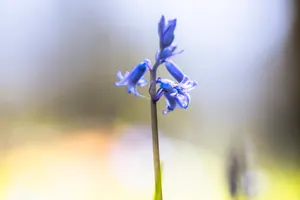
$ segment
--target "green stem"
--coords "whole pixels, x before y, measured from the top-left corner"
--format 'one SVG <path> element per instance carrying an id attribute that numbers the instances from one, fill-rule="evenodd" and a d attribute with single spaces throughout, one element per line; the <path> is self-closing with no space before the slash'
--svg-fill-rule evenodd
<path id="1" fill-rule="evenodd" d="M 150 73 L 150 85 L 151 83 L 150 91 L 151 101 L 150 99 L 151 107 L 151 117 L 152 133 L 153 153 L 154 168 L 155 182 L 155 194 L 157 194 L 160 196 L 156 196 L 157 200 L 163 200 L 162 195 L 161 174 L 160 159 L 159 142 L 158 127 L 157 110 L 157 106 L 156 101 L 152 99 L 155 95 L 156 91 L 156 72 L 158 67 L 160 63 L 156 62 L 153 67 Z"/>

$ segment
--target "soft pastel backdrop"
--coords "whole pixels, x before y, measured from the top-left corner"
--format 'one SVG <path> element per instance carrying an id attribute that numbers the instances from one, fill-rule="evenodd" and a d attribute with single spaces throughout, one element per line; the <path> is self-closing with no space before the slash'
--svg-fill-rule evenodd
<path id="1" fill-rule="evenodd" d="M 178 110 L 165 116 L 161 115 L 160 110 L 165 106 L 163 101 L 159 102 L 159 124 L 161 135 L 161 152 L 164 164 L 163 186 L 165 199 L 201 199 L 220 200 L 229 198 L 226 182 L 226 165 L 229 149 L 237 148 L 255 173 L 254 189 L 257 193 L 252 199 L 295 200 L 300 199 L 299 137 L 297 92 L 300 87 L 298 83 L 299 49 L 299 2 L 290 0 L 202 0 L 198 1 L 156 0 L 149 1 L 127 0 L 99 1 L 21 0 L 1 0 L 0 6 L 0 200 L 43 200 L 54 199 L 61 200 L 112 199 L 151 199 L 153 191 L 153 168 L 151 150 L 150 115 L 149 102 L 127 94 L 125 89 L 113 87 L 113 82 L 117 80 L 115 75 L 116 69 L 129 70 L 145 58 L 153 59 L 158 46 L 157 23 L 162 13 L 168 18 L 179 18 L 176 33 L 176 43 L 186 51 L 175 59 L 179 66 L 193 79 L 198 81 L 199 86 L 191 92 L 192 102 L 188 110 Z M 168 76 L 162 66 L 158 73 Z M 147 89 L 140 89 L 141 93 L 147 95 Z"/>

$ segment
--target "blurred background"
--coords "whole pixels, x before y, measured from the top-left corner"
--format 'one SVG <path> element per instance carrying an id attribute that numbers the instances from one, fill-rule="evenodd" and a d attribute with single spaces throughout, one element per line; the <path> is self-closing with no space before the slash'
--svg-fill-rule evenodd
<path id="1" fill-rule="evenodd" d="M 178 48 L 186 51 L 173 59 L 185 73 L 200 84 L 191 92 L 192 102 L 188 110 L 178 110 L 163 116 L 160 111 L 166 106 L 164 101 L 159 102 L 159 125 L 163 166 L 163 179 L 164 199 L 200 199 L 219 200 L 235 198 L 244 199 L 296 200 L 300 198 L 300 37 L 300 3 L 296 0 L 197 0 L 159 0 L 144 1 L 132 0 L 95 1 L 91 0 L 64 1 L 54 0 L 0 0 L 0 188 L 0 199 L 7 200 L 88 200 L 105 199 L 116 200 L 153 199 L 153 172 L 149 101 L 128 95 L 125 88 L 114 87 L 117 70 L 127 71 L 146 58 L 153 60 L 158 46 L 157 23 L 163 13 L 168 18 L 177 18 L 176 41 Z M 159 69 L 160 76 L 170 77 L 162 65 Z M 147 95 L 147 88 L 139 88 L 140 93 Z"/>

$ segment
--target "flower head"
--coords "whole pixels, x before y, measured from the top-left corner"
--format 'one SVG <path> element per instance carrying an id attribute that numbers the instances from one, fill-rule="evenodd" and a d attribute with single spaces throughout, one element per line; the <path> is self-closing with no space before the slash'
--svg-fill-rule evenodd
<path id="1" fill-rule="evenodd" d="M 187 91 L 185 91 L 185 87 L 181 87 L 185 85 L 182 85 L 178 84 L 171 80 L 158 78 L 156 82 L 160 84 L 160 87 L 157 92 L 154 98 L 157 101 L 164 95 L 166 102 L 167 106 L 167 110 L 163 110 L 163 114 L 166 114 L 174 110 L 176 107 L 185 109 L 188 108 L 191 98 Z"/>
<path id="2" fill-rule="evenodd" d="M 140 63 L 135 67 L 133 68 L 131 72 L 125 72 L 124 77 L 120 71 L 117 72 L 117 76 L 120 80 L 119 82 L 115 82 L 115 86 L 127 86 L 127 90 L 129 94 L 130 93 L 137 95 L 135 96 L 141 96 L 137 91 L 136 85 L 137 86 L 143 87 L 147 85 L 147 80 L 143 79 L 144 76 L 147 70 L 151 68 L 151 64 L 150 60 L 146 59 L 144 61 Z"/>
<path id="3" fill-rule="evenodd" d="M 148 82 L 143 78 L 147 70 L 151 71 L 151 84 L 149 90 L 152 100 L 157 101 L 164 95 L 168 109 L 163 111 L 163 113 L 166 114 L 171 111 L 173 111 L 176 107 L 186 109 L 190 105 L 191 99 L 189 92 L 197 86 L 197 82 L 192 80 L 185 74 L 183 72 L 170 58 L 174 56 L 183 52 L 183 50 L 175 52 L 178 47 L 174 41 L 175 36 L 174 33 L 176 27 L 177 21 L 176 19 L 173 19 L 166 21 L 164 16 L 162 16 L 158 24 L 158 31 L 160 48 L 156 53 L 156 62 L 152 68 L 150 61 L 146 59 L 135 67 L 133 68 L 131 72 L 125 72 L 124 77 L 120 71 L 117 72 L 117 77 L 120 79 L 119 82 L 115 82 L 115 86 L 127 86 L 127 91 L 137 96 L 144 97 L 137 92 L 137 86 L 144 87 Z M 165 63 L 165 66 L 169 73 L 173 76 L 176 81 L 165 79 L 159 78 L 155 80 L 157 67 L 164 63 Z M 160 84 L 159 90 L 155 91 L 152 86 L 156 84 Z"/>

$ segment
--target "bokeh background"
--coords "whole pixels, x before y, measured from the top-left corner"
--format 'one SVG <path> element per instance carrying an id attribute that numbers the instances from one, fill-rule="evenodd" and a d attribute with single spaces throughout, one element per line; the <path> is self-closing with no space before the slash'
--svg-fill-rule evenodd
<path id="1" fill-rule="evenodd" d="M 229 184 L 233 178 L 230 174 L 240 170 L 241 189 L 238 195 L 240 199 L 250 199 L 295 200 L 300 199 L 300 77 L 299 69 L 300 37 L 300 3 L 296 0 L 195 0 L 155 0 L 149 1 L 127 0 L 97 1 L 88 0 L 65 1 L 55 0 L 0 0 L 0 187 L 0 200 L 42 200 L 55 199 L 60 200 L 107 199 L 111 200 L 138 199 L 153 199 L 153 173 L 149 102 L 127 94 L 125 88 L 116 88 L 113 84 L 116 80 L 116 70 L 129 70 L 146 57 L 153 61 L 158 46 L 157 23 L 163 13 L 168 18 L 177 18 L 176 41 L 180 49 L 185 49 L 184 53 L 173 59 L 192 78 L 200 84 L 191 92 L 192 102 L 188 110 L 179 110 L 164 116 L 160 112 L 165 106 L 164 100 L 159 102 L 159 124 L 163 165 L 163 186 L 165 199 L 202 199 L 217 200 L 230 199 Z M 160 76 L 170 77 L 162 65 L 159 69 Z M 147 95 L 147 88 L 140 88 L 140 93 Z M 239 164 L 234 164 L 237 159 Z"/>

